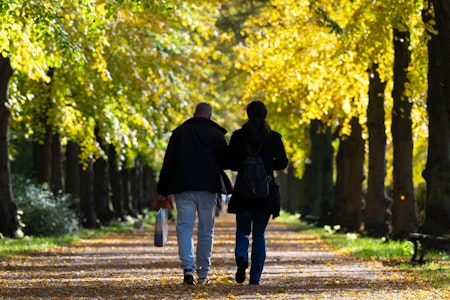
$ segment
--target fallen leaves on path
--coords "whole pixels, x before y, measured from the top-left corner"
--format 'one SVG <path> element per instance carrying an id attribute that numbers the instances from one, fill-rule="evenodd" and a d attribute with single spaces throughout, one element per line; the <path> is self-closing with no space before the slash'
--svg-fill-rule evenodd
<path id="1" fill-rule="evenodd" d="M 334 251 L 313 235 L 293 231 L 286 225 L 271 221 L 267 233 L 267 258 L 260 287 L 234 283 L 235 264 L 234 259 L 234 216 L 223 213 L 216 221 L 215 238 L 212 265 L 209 282 L 201 285 L 189 286 L 182 284 L 182 272 L 178 258 L 174 223 L 170 224 L 169 241 L 167 245 L 161 248 L 153 246 L 153 227 L 148 227 L 143 232 L 110 234 L 100 239 L 84 240 L 74 244 L 55 248 L 29 256 L 18 256 L 0 261 L 0 299 L 264 299 L 446 299 L 450 294 L 448 290 L 436 290 L 426 286 L 406 272 L 402 273 L 375 261 L 362 263 L 351 257 Z"/>

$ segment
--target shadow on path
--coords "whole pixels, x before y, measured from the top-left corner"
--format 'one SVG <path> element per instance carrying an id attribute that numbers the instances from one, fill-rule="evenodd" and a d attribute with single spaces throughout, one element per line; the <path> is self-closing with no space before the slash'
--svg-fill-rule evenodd
<path id="1" fill-rule="evenodd" d="M 153 227 L 149 227 L 138 233 L 111 234 L 101 239 L 84 240 L 76 244 L 54 248 L 46 252 L 33 255 L 10 258 L 0 261 L 0 299 L 268 299 L 443 299 L 436 291 L 424 286 L 413 279 L 377 262 L 361 263 L 351 257 L 338 254 L 312 235 L 291 230 L 288 226 L 271 220 L 267 233 L 267 259 L 260 287 L 234 283 L 235 266 L 234 261 L 234 215 L 223 213 L 216 220 L 215 239 L 210 280 L 207 284 L 192 286 L 182 285 L 182 273 L 177 253 L 175 229 L 175 224 L 170 224 L 169 241 L 167 245 L 161 248 L 153 246 Z"/>

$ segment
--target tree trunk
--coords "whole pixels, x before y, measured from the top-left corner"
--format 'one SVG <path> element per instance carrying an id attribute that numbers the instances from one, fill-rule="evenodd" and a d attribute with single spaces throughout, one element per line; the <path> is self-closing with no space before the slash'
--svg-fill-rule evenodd
<path id="1" fill-rule="evenodd" d="M 319 212 L 314 212 L 314 210 L 318 210 L 318 206 L 316 209 L 315 200 L 315 194 L 314 192 L 315 188 L 314 184 L 315 182 L 312 169 L 313 167 L 311 161 L 307 161 L 305 164 L 305 169 L 302 180 L 305 184 L 304 185 L 304 204 L 301 211 L 301 219 L 306 222 L 311 224 L 316 223 L 319 219 L 319 215 L 318 217 Z"/>
<path id="2" fill-rule="evenodd" d="M 124 206 L 122 196 L 122 190 L 121 179 L 119 173 L 117 159 L 117 154 L 115 149 L 113 145 L 109 145 L 108 155 L 109 175 L 111 190 L 111 200 L 116 218 L 124 220 L 125 214 Z"/>
<path id="3" fill-rule="evenodd" d="M 33 140 L 33 161 L 34 175 L 36 179 L 39 183 L 46 183 L 51 184 L 52 155 L 51 151 L 52 147 L 52 139 L 51 128 L 47 125 L 42 125 L 45 126 L 45 132 L 42 140 Z"/>
<path id="4" fill-rule="evenodd" d="M 144 164 L 143 169 L 143 195 L 145 206 L 146 208 L 150 209 L 154 208 L 152 207 L 154 195 L 156 194 L 156 184 L 155 175 L 153 169 L 149 166 Z"/>
<path id="5" fill-rule="evenodd" d="M 385 190 L 386 160 L 385 162 L 386 150 L 385 116 L 384 105 L 384 94 L 386 83 L 380 80 L 376 65 L 373 65 L 370 71 L 369 96 L 369 103 L 367 113 L 367 124 L 369 136 L 368 140 L 369 150 L 369 159 L 368 181 L 364 221 L 364 227 L 369 236 L 377 237 L 389 235 L 389 220 L 390 216 L 388 208 L 391 202 L 386 198 Z"/>
<path id="6" fill-rule="evenodd" d="M 132 206 L 137 214 L 141 214 L 143 209 L 141 188 L 142 186 L 141 182 L 142 178 L 141 173 L 141 164 L 139 158 L 137 158 L 136 160 L 135 158 L 135 163 L 134 167 L 130 169 L 130 187 L 132 203 Z"/>
<path id="7" fill-rule="evenodd" d="M 323 141 L 322 166 L 322 178 L 323 182 L 322 186 L 323 190 L 322 191 L 321 216 L 320 225 L 331 224 L 332 218 L 332 214 L 334 203 L 334 181 L 333 177 L 334 157 L 334 150 L 332 146 L 332 135 L 331 128 L 324 124 Z"/>
<path id="8" fill-rule="evenodd" d="M 321 156 L 323 149 L 322 150 L 321 137 L 322 123 L 318 120 L 312 120 L 310 126 L 310 134 L 311 146 L 310 163 L 307 171 L 304 175 L 308 176 L 307 183 L 308 181 L 308 190 L 307 188 L 308 196 L 306 197 L 308 200 L 308 208 L 311 219 L 315 220 L 319 220 L 321 216 L 322 189 L 321 164 Z"/>
<path id="9" fill-rule="evenodd" d="M 52 104 L 50 96 L 51 92 L 51 82 L 45 85 L 44 91 L 41 95 L 41 97 L 46 97 L 40 100 L 46 102 L 40 105 L 45 107 L 40 111 L 34 113 L 38 128 L 35 128 L 35 133 L 33 137 L 33 160 L 34 174 L 38 183 L 47 183 L 51 188 L 52 184 L 52 128 L 49 123 L 47 114 Z M 52 78 L 54 73 L 52 67 L 48 71 L 47 75 Z M 42 128 L 42 132 L 37 129 Z"/>
<path id="10" fill-rule="evenodd" d="M 288 168 L 286 173 L 282 171 L 276 173 L 276 181 L 280 188 L 281 201 L 281 205 L 282 209 L 288 212 L 293 213 L 297 213 L 301 212 L 304 205 L 304 193 L 303 182 L 294 175 L 294 167 L 291 163 Z"/>
<path id="11" fill-rule="evenodd" d="M 430 33 L 431 38 L 428 43 L 428 58 L 429 62 L 428 77 L 428 85 L 427 108 L 429 119 L 429 129 L 428 152 L 426 167 L 423 173 L 423 176 L 427 184 L 426 207 L 425 224 L 420 230 L 424 232 L 436 235 L 450 232 L 450 54 L 450 9 L 448 1 L 438 0 L 432 0 L 431 3 L 434 9 L 435 19 L 435 28 L 439 34 Z M 431 20 L 432 16 L 426 10 L 423 16 L 426 23 Z"/>
<path id="12" fill-rule="evenodd" d="M 412 103 L 409 98 L 405 96 L 405 87 L 409 81 L 407 78 L 407 69 L 411 61 L 410 42 L 410 36 L 409 31 L 402 32 L 394 28 L 394 52 L 395 56 L 394 65 L 394 85 L 392 94 L 394 102 L 392 113 L 392 122 L 391 129 L 393 140 L 393 192 L 392 215 L 392 231 L 391 235 L 393 239 L 399 240 L 407 238 L 409 233 L 417 231 L 418 222 L 415 207 L 415 200 L 412 169 L 413 153 L 412 126 L 411 115 Z"/>
<path id="13" fill-rule="evenodd" d="M 107 161 L 102 157 L 98 157 L 95 161 L 93 166 L 94 174 L 94 191 L 95 207 L 96 215 L 100 222 L 105 225 L 111 220 L 112 216 L 109 206 L 109 195 L 107 172 Z M 95 133 L 97 142 L 104 151 L 103 142 L 99 134 L 98 128 L 96 128 Z"/>
<path id="14" fill-rule="evenodd" d="M 137 213 L 134 207 L 133 206 L 133 202 L 131 188 L 131 182 L 130 177 L 131 169 L 129 168 L 123 168 L 119 173 L 121 183 L 122 187 L 121 186 L 122 192 L 123 206 L 125 210 L 126 215 L 129 215 L 133 217 L 137 217 Z"/>
<path id="15" fill-rule="evenodd" d="M 111 220 L 112 214 L 109 208 L 108 185 L 107 170 L 107 164 L 106 160 L 102 158 L 96 159 L 93 167 L 94 171 L 94 189 L 95 209 L 97 217 L 101 223 L 105 225 Z"/>
<path id="16" fill-rule="evenodd" d="M 9 131 L 10 111 L 8 106 L 6 105 L 8 101 L 8 90 L 9 80 L 13 73 L 10 63 L 9 58 L 5 58 L 0 54 L 0 233 L 5 236 L 10 237 L 14 237 L 19 227 L 17 216 L 17 206 L 13 199 L 10 176 L 9 149 Z"/>
<path id="17" fill-rule="evenodd" d="M 97 222 L 97 217 L 95 209 L 94 188 L 94 180 L 93 163 L 90 161 L 87 166 L 85 166 L 81 169 L 80 180 L 81 185 L 80 190 L 80 204 L 83 217 L 82 224 L 87 228 L 97 228 L 99 224 Z"/>
<path id="18" fill-rule="evenodd" d="M 360 232 L 362 223 L 362 206 L 363 192 L 362 185 L 364 178 L 364 162 L 365 152 L 364 147 L 365 143 L 362 137 L 362 127 L 359 122 L 358 118 L 353 117 L 350 122 L 351 128 L 351 132 L 350 136 L 341 137 L 339 148 L 336 158 L 336 174 L 335 197 L 335 205 L 334 209 L 335 213 L 334 223 L 341 225 L 342 231 L 347 232 Z"/>
<path id="19" fill-rule="evenodd" d="M 66 146 L 66 192 L 71 194 L 79 198 L 80 192 L 80 167 L 79 160 L 80 148 L 78 143 L 71 141 L 69 141 Z"/>
<path id="20" fill-rule="evenodd" d="M 54 195 L 64 191 L 64 186 L 62 160 L 61 146 L 59 133 L 52 134 L 51 143 L 51 152 L 52 156 L 51 163 L 51 189 Z"/>
<path id="21" fill-rule="evenodd" d="M 310 127 L 311 151 L 311 163 L 306 168 L 305 174 L 307 187 L 305 191 L 307 200 L 306 207 L 307 215 L 304 217 L 313 221 L 317 220 L 319 225 L 329 223 L 333 204 L 333 181 L 332 176 L 333 172 L 332 167 L 333 163 L 333 151 L 331 145 L 331 130 L 319 120 L 312 120 Z"/>

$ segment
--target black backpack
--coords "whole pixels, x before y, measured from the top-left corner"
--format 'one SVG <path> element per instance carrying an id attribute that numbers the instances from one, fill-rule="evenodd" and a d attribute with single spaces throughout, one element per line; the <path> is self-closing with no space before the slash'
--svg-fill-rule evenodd
<path id="1" fill-rule="evenodd" d="M 268 176 L 263 163 L 262 159 L 259 154 L 259 152 L 264 142 L 266 137 L 262 141 L 258 148 L 256 152 L 252 152 L 250 146 L 246 141 L 245 143 L 248 153 L 247 157 L 244 161 L 241 172 L 241 193 L 244 198 L 251 199 L 266 198 L 269 194 L 269 188 L 270 176 Z"/>

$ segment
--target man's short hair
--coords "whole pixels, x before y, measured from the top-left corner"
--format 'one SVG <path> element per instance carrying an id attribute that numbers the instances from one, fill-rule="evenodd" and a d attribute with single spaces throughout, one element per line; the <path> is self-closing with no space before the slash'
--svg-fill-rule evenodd
<path id="1" fill-rule="evenodd" d="M 208 118 L 211 116 L 212 112 L 212 107 L 209 103 L 205 102 L 200 102 L 197 106 L 194 115 L 196 117 L 203 117 Z"/>

